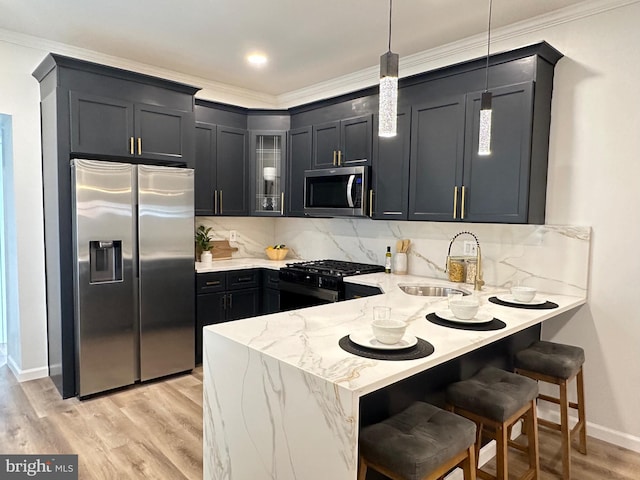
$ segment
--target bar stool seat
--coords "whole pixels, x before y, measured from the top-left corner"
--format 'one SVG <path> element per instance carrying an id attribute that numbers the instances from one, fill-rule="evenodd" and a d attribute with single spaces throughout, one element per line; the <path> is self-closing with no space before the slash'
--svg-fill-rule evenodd
<path id="1" fill-rule="evenodd" d="M 475 480 L 474 444 L 476 436 L 476 427 L 474 423 L 464 418 L 424 402 L 415 402 L 405 410 L 381 422 L 363 428 L 360 433 L 360 467 L 358 480 L 364 480 L 369 467 L 395 480 L 431 480 L 440 478 L 457 465 L 462 467 L 465 480 Z"/>
<path id="2" fill-rule="evenodd" d="M 508 480 L 507 449 L 511 446 L 527 452 L 529 457 L 529 468 L 521 478 L 526 479 L 538 478 L 539 474 L 537 423 L 535 400 L 538 394 L 537 382 L 525 377 L 493 367 L 486 367 L 472 378 L 451 384 L 447 389 L 447 401 L 453 411 L 475 422 L 477 426 L 476 449 L 476 460 L 480 450 L 483 433 L 496 440 L 496 467 L 497 473 L 495 477 L 484 471 L 477 469 L 477 475 L 482 478 Z M 527 425 L 528 445 L 525 447 L 510 441 L 509 436 L 512 426 L 523 417 Z"/>
<path id="3" fill-rule="evenodd" d="M 539 394 L 538 399 L 560 405 L 560 424 L 543 419 L 539 420 L 540 425 L 560 431 L 562 439 L 563 473 L 563 480 L 571 480 L 571 435 L 580 434 L 578 450 L 586 455 L 586 425 L 583 372 L 583 366 L 585 359 L 584 350 L 580 347 L 544 341 L 537 341 L 527 348 L 517 353 L 514 360 L 517 373 L 536 380 L 554 384 L 559 386 L 559 397 L 554 397 L 549 395 Z M 567 385 L 576 377 L 577 403 L 568 401 Z M 576 409 L 578 413 L 578 421 L 573 429 L 569 428 L 568 408 Z"/>

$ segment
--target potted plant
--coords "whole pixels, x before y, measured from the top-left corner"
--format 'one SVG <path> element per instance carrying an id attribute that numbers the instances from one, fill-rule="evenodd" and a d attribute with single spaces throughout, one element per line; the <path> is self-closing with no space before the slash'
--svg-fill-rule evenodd
<path id="1" fill-rule="evenodd" d="M 205 227 L 204 225 L 200 225 L 196 231 L 195 236 L 195 241 L 197 246 L 201 251 L 200 257 L 200 261 L 204 263 L 210 263 L 212 260 L 212 255 L 210 249 L 212 239 L 209 234 L 212 229 L 211 227 Z"/>

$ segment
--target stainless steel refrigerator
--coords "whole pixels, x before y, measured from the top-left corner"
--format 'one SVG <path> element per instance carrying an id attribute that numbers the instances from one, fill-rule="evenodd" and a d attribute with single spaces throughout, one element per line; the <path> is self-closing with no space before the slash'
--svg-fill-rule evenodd
<path id="1" fill-rule="evenodd" d="M 76 370 L 76 389 L 80 397 L 155 378 L 192 369 L 194 365 L 195 302 L 194 289 L 194 173 L 192 169 L 75 159 L 71 161 L 73 210 L 72 221 L 75 260 L 74 279 Z"/>

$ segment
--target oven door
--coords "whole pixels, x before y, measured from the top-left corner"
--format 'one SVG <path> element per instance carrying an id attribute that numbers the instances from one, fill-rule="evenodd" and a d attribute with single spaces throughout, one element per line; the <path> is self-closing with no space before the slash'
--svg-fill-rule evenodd
<path id="1" fill-rule="evenodd" d="M 364 166 L 344 167 L 330 169 L 312 170 L 305 171 L 304 197 L 304 211 L 306 215 L 315 216 L 365 216 L 366 212 L 365 201 L 366 201 L 367 177 L 368 167 Z"/>
<path id="2" fill-rule="evenodd" d="M 285 311 L 309 307 L 336 302 L 340 300 L 340 293 L 336 291 L 279 280 L 280 300 L 280 311 Z"/>

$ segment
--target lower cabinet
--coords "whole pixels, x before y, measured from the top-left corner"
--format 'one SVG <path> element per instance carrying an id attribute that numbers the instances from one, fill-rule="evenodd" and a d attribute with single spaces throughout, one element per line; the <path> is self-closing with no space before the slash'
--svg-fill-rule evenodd
<path id="1" fill-rule="evenodd" d="M 383 293 L 378 287 L 374 287 L 363 285 L 349 283 L 345 283 L 345 300 L 349 300 L 354 299 L 371 296 L 377 295 Z"/>
<path id="2" fill-rule="evenodd" d="M 262 314 L 268 314 L 280 312 L 280 302 L 279 279 L 279 271 L 277 270 L 263 269 L 262 310 Z"/>
<path id="3" fill-rule="evenodd" d="M 202 362 L 202 328 L 208 325 L 260 315 L 262 291 L 261 286 L 261 269 L 249 269 L 225 272 L 217 272 L 203 273 L 196 275 L 196 338 L 195 359 L 197 364 Z"/>

